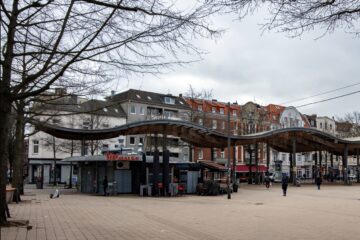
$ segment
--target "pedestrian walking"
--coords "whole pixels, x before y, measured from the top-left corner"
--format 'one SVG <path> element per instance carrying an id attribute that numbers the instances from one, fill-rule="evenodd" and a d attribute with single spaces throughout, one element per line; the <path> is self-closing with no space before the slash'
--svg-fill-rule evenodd
<path id="1" fill-rule="evenodd" d="M 108 196 L 107 195 L 108 181 L 107 176 L 105 176 L 103 182 L 103 184 L 104 196 Z"/>
<path id="2" fill-rule="evenodd" d="M 283 196 L 286 196 L 287 189 L 288 185 L 289 179 L 286 173 L 284 173 L 282 177 L 282 184 Z"/>
<path id="3" fill-rule="evenodd" d="M 265 184 L 267 189 L 269 189 L 270 185 L 270 177 L 268 173 L 267 173 L 265 177 Z"/>
<path id="4" fill-rule="evenodd" d="M 318 188 L 319 191 L 320 189 L 320 185 L 321 187 L 322 180 L 321 176 L 317 176 L 315 180 L 315 182 Z"/>

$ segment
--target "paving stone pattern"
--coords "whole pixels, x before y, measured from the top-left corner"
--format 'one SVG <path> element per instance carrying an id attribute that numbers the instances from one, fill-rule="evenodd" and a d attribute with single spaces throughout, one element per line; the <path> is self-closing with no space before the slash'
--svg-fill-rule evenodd
<path id="1" fill-rule="evenodd" d="M 55 199 L 49 199 L 49 190 L 40 190 L 30 189 L 33 196 L 29 195 L 22 197 L 25 201 L 18 204 L 9 204 L 13 220 L 29 220 L 32 229 L 28 230 L 24 227 L 1 228 L 1 240 L 44 239 L 54 240 L 73 239 L 83 240 L 88 239 L 200 239 L 208 240 L 223 239 L 240 239 L 283 240 L 287 239 L 350 240 L 360 239 L 360 185 L 347 186 L 335 185 L 323 185 L 319 192 L 314 185 L 298 187 L 289 187 L 287 197 L 283 197 L 279 185 L 273 187 L 268 190 L 263 186 L 250 186 L 243 184 L 237 193 L 233 194 L 231 200 L 227 199 L 225 195 L 212 197 L 206 196 L 184 196 L 168 198 L 161 197 L 157 198 L 122 195 L 114 197 L 105 197 L 68 192 Z"/>

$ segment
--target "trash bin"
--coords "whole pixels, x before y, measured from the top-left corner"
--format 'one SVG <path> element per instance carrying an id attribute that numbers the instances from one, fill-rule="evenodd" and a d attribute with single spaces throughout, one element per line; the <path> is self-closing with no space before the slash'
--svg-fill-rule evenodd
<path id="1" fill-rule="evenodd" d="M 13 199 L 14 191 L 15 193 L 15 188 L 10 187 L 6 187 L 6 203 L 11 203 Z"/>

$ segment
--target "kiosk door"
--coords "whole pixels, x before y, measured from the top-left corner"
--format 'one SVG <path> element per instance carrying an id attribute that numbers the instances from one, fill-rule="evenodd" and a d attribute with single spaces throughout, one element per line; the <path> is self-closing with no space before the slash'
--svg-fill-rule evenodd
<path id="1" fill-rule="evenodd" d="M 132 179 L 131 170 L 115 170 L 114 173 L 114 178 L 116 182 L 117 186 L 117 192 L 120 193 L 131 193 L 132 185 Z"/>

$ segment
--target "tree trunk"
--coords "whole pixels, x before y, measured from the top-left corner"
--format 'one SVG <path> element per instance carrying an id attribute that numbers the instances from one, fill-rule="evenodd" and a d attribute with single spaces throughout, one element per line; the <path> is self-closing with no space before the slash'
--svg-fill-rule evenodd
<path id="1" fill-rule="evenodd" d="M 15 138 L 15 149 L 14 154 L 13 171 L 12 186 L 17 189 L 17 199 L 20 200 L 20 194 L 23 194 L 23 173 L 24 151 L 24 128 L 25 124 L 23 110 L 24 106 L 24 102 L 20 100 L 20 102 L 17 106 L 16 127 Z"/>
<path id="2" fill-rule="evenodd" d="M 0 121 L 0 160 L 1 164 L 0 173 L 0 224 L 6 223 L 6 217 L 5 213 L 6 207 L 6 187 L 7 175 L 8 153 L 8 136 L 9 132 L 8 129 L 11 107 L 11 103 L 9 95 L 9 91 L 0 84 L 0 116 L 1 114 Z"/>

